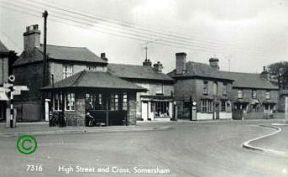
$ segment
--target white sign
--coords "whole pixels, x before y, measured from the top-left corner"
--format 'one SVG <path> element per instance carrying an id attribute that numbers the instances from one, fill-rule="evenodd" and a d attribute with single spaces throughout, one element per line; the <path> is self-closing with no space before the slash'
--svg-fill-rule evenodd
<path id="1" fill-rule="evenodd" d="M 15 90 L 11 93 L 14 95 L 21 95 L 21 90 Z"/>
<path id="2" fill-rule="evenodd" d="M 13 86 L 14 85 L 9 83 L 5 83 L 2 85 L 6 88 Z"/>
<path id="3" fill-rule="evenodd" d="M 15 91 L 16 90 L 25 91 L 29 91 L 29 88 L 26 86 L 17 85 L 13 87 Z"/>

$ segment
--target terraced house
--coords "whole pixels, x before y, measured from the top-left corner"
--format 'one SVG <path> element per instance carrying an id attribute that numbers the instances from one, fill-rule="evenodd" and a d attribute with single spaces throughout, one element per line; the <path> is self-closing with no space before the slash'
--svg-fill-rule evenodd
<path id="1" fill-rule="evenodd" d="M 193 62 L 192 61 L 186 62 L 186 53 L 176 53 L 176 69 L 168 74 L 175 79 L 175 98 L 177 102 L 178 113 L 178 117 L 187 118 L 191 118 L 191 107 L 193 107 L 192 102 L 194 102 L 196 111 L 197 112 L 192 119 L 196 120 L 211 119 L 232 119 L 267 118 L 273 117 L 273 114 L 277 109 L 279 89 L 268 81 L 268 73 L 265 69 L 261 74 L 232 72 L 223 71 L 219 70 L 219 59 L 215 58 L 210 58 L 208 64 Z"/>

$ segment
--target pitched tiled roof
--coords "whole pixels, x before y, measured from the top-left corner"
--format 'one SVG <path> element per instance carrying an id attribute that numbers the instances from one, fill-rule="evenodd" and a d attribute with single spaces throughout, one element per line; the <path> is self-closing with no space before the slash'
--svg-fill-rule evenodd
<path id="1" fill-rule="evenodd" d="M 83 62 L 92 62 L 103 63 L 107 63 L 107 61 L 99 57 L 92 52 L 88 49 L 84 47 L 71 47 L 63 46 L 51 45 L 47 45 L 47 53 L 49 57 L 49 59 L 62 60 L 72 61 Z M 38 61 L 42 61 L 43 57 L 43 46 L 42 44 L 40 48 L 35 48 L 32 52 L 32 53 L 28 55 L 23 52 L 20 57 L 15 63 L 14 65 L 19 65 Z"/>
<path id="2" fill-rule="evenodd" d="M 56 82 L 54 85 L 54 89 L 69 88 L 92 88 L 113 89 L 124 89 L 140 91 L 146 91 L 146 89 L 136 85 L 128 81 L 119 78 L 115 76 L 108 72 L 98 72 L 88 71 L 84 70 L 69 77 L 60 81 Z M 52 89 L 53 89 L 51 85 L 50 86 L 44 87 L 43 90 Z"/>
<path id="3" fill-rule="evenodd" d="M 262 79 L 260 74 L 253 73 L 249 73 L 231 72 L 221 71 L 222 75 L 226 75 L 224 76 L 227 77 L 233 80 L 234 80 L 233 85 L 233 87 L 242 88 L 249 88 L 266 89 L 278 89 L 278 87 L 274 85 L 266 79 L 263 78 Z"/>
<path id="4" fill-rule="evenodd" d="M 171 71 L 173 72 L 168 73 L 168 75 L 174 78 L 193 77 L 199 77 L 210 78 L 228 80 L 232 80 L 228 77 L 227 77 L 217 70 L 214 69 L 207 64 L 195 62 L 191 62 L 191 61 L 186 63 L 186 72 L 182 74 L 176 74 L 176 70 Z"/>
<path id="5" fill-rule="evenodd" d="M 163 73 L 160 73 L 152 69 L 154 68 L 147 66 L 136 65 L 120 64 L 108 64 L 108 70 L 113 74 L 119 77 L 127 79 L 154 80 L 165 81 L 169 81 L 173 82 L 173 79 L 167 75 Z"/>
<path id="6" fill-rule="evenodd" d="M 2 43 L 1 39 L 0 42 L 0 52 L 9 52 L 9 51 L 6 46 Z"/>

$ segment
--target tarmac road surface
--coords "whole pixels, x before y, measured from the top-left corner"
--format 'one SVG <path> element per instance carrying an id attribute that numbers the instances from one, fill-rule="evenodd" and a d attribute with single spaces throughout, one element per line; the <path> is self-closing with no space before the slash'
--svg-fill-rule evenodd
<path id="1" fill-rule="evenodd" d="M 224 122 L 191 123 L 183 122 L 173 123 L 171 129 L 162 130 L 121 132 L 110 132 L 87 134 L 55 135 L 36 136 L 38 143 L 38 148 L 34 154 L 30 155 L 24 155 L 19 153 L 16 148 L 16 143 L 17 137 L 0 137 L 0 177 L 14 177 L 49 176 L 53 177 L 64 176 L 83 176 L 87 177 L 92 176 L 136 176 L 146 177 L 151 176 L 210 177 L 277 177 L 288 176 L 288 159 L 242 148 L 241 144 L 245 141 L 253 138 L 274 131 L 271 129 L 257 126 L 259 122 L 223 121 Z"/>

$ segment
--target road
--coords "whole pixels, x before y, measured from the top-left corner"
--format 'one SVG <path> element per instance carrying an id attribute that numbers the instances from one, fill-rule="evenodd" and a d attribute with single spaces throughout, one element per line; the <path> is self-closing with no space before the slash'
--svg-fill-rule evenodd
<path id="1" fill-rule="evenodd" d="M 12 138 L 0 138 L 0 147 L 1 151 L 0 160 L 0 176 L 6 177 L 55 176 L 83 176 L 87 177 L 92 176 L 140 176 L 144 177 L 153 176 L 206 177 L 274 177 L 288 176 L 288 159 L 249 150 L 242 148 L 241 144 L 245 141 L 250 139 L 274 131 L 271 129 L 257 126 L 258 123 L 244 123 L 240 121 L 225 121 L 221 122 L 183 123 L 171 123 L 172 129 L 154 131 L 132 132 L 119 132 L 88 134 L 36 136 L 38 143 L 38 150 L 32 155 L 23 155 L 16 151 L 16 137 Z M 41 166 L 42 170 L 27 171 L 27 165 Z M 95 172 L 79 172 L 80 167 L 87 168 L 86 170 L 95 170 Z M 158 172 L 152 171 L 158 167 Z M 164 174 L 159 174 L 161 169 Z"/>

